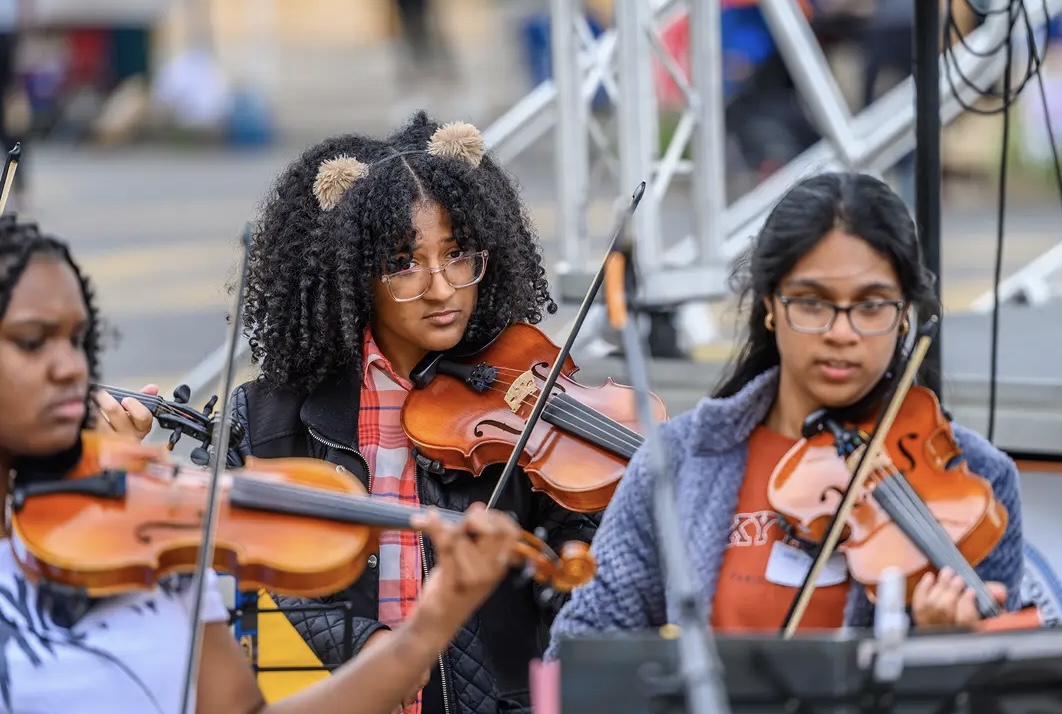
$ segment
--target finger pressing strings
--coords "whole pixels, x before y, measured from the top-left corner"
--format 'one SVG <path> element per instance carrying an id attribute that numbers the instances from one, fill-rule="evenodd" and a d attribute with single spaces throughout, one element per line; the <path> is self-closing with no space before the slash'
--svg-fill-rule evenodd
<path id="1" fill-rule="evenodd" d="M 113 423 L 107 414 L 102 406 L 96 398 L 92 400 L 96 407 L 99 414 L 104 420 L 105 422 L 113 428 L 114 427 Z"/>

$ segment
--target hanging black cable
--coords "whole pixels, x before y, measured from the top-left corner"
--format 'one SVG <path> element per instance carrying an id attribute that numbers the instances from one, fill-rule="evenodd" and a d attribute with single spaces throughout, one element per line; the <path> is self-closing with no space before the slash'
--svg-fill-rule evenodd
<path id="1" fill-rule="evenodd" d="M 993 280 L 993 306 L 991 320 L 991 331 L 988 420 L 987 437 L 990 442 L 994 440 L 997 410 L 999 333 L 1000 302 L 999 291 L 1001 280 L 1006 210 L 1008 162 L 1010 138 L 1010 121 L 1011 111 L 1003 111 L 1002 132 L 1002 140 L 998 194 L 996 247 Z M 1013 50 L 1012 33 L 1008 31 L 1006 49 L 1007 53 L 1003 81 L 1003 95 L 1009 96 L 1011 88 Z M 1011 30 L 1013 26 L 1014 16 L 1010 20 Z"/>
<path id="2" fill-rule="evenodd" d="M 940 192 L 942 181 L 940 94 L 940 9 L 936 2 L 924 0 L 909 0 L 915 3 L 913 34 L 913 76 L 915 88 L 915 134 L 917 138 L 914 154 L 915 172 L 915 214 L 926 267 L 938 278 L 935 284 L 938 303 L 941 298 L 940 268 L 941 264 L 941 221 Z M 942 330 L 938 329 L 938 333 L 924 359 L 921 382 L 938 396 L 942 403 L 941 376 L 942 372 L 941 355 Z"/>
<path id="3" fill-rule="evenodd" d="M 1001 281 L 1009 160 L 1010 124 L 1009 110 L 1024 88 L 1034 77 L 1038 80 L 1048 136 L 1051 148 L 1059 197 L 1062 201 L 1062 166 L 1060 162 L 1041 72 L 1049 37 L 1049 27 L 1041 43 L 1024 3 L 1019 0 L 1011 0 L 1004 9 L 982 11 L 969 0 L 962 0 L 981 19 L 1006 12 L 1008 19 L 1006 36 L 1000 43 L 979 53 L 970 47 L 962 30 L 958 25 L 952 7 L 953 0 L 948 3 L 943 30 L 946 76 L 950 87 L 964 110 L 983 115 L 1003 113 L 1002 140 L 998 195 L 996 243 L 993 285 L 993 307 L 991 323 L 991 346 L 989 374 L 988 439 L 993 441 L 996 421 L 1000 308 L 999 289 Z M 972 54 L 983 57 L 1006 51 L 1002 94 L 996 95 L 990 87 L 978 87 L 963 73 L 953 55 L 956 46 L 961 46 Z M 1019 20 L 1024 22 L 1024 40 L 1029 50 L 1025 66 L 1017 83 L 1013 63 L 1014 38 Z M 999 105 L 986 107 L 966 104 L 956 90 L 956 78 L 976 91 L 982 101 L 998 97 Z M 1041 4 L 1047 25 L 1051 24 L 1046 1 Z"/>

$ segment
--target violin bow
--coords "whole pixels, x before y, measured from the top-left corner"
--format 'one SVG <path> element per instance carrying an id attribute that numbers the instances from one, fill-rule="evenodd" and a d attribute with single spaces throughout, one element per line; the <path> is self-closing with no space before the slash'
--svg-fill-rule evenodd
<path id="1" fill-rule="evenodd" d="M 0 216 L 4 213 L 13 185 L 14 178 L 21 156 L 21 147 L 20 143 L 16 142 L 13 148 L 8 152 L 3 174 L 0 180 Z"/>
<path id="2" fill-rule="evenodd" d="M 660 435 L 651 404 L 646 353 L 638 327 L 628 314 L 636 309 L 631 297 L 636 288 L 632 246 L 628 230 L 623 230 L 623 240 L 615 240 L 603 265 L 605 298 L 610 324 L 622 334 L 625 358 L 636 400 L 636 407 L 645 437 L 644 444 L 652 482 L 653 515 L 665 577 L 665 585 L 677 599 L 679 616 L 679 686 L 683 686 L 687 706 L 692 714 L 727 713 L 730 707 L 721 675 L 721 665 L 707 621 L 707 613 L 692 579 L 689 559 L 678 514 L 674 480 L 666 445 Z M 661 681 L 655 685 L 665 687 L 669 684 Z"/>
<path id="3" fill-rule="evenodd" d="M 892 386 L 892 395 L 886 402 L 886 408 L 880 411 L 870 439 L 864 447 L 840 504 L 831 519 L 829 527 L 796 596 L 792 602 L 782 627 L 782 639 L 790 639 L 796 631 L 809 604 L 818 580 L 827 561 L 835 551 L 844 527 L 855 505 L 857 496 L 863 492 L 864 485 L 876 460 L 877 454 L 883 450 L 883 443 L 915 379 L 939 325 L 939 317 L 933 315 L 919 328 L 915 344 L 908 358 L 903 374 Z"/>
<path id="4" fill-rule="evenodd" d="M 252 231 L 251 225 L 247 222 L 242 235 L 243 253 L 240 274 L 237 287 L 234 312 L 230 321 L 227 335 L 224 380 L 220 393 L 219 424 L 212 434 L 212 470 L 208 491 L 208 503 L 205 514 L 199 556 L 193 578 L 194 596 L 191 617 L 192 633 L 185 675 L 182 704 L 180 711 L 184 714 L 196 714 L 192 709 L 196 701 L 197 679 L 202 647 L 203 625 L 200 619 L 201 615 L 205 574 L 213 561 L 221 475 L 225 468 L 232 423 L 229 407 L 230 397 L 235 377 L 235 356 L 242 323 L 241 319 Z"/>
<path id="5" fill-rule="evenodd" d="M 531 412 L 503 470 L 488 503 L 486 508 L 494 508 L 512 474 L 532 432 L 544 409 L 562 368 L 572 349 L 574 342 L 603 282 L 608 255 L 612 253 L 640 202 L 647 184 L 643 181 L 636 188 L 628 205 L 620 214 L 604 260 L 598 270 L 581 304 L 568 336 L 538 394 Z"/>

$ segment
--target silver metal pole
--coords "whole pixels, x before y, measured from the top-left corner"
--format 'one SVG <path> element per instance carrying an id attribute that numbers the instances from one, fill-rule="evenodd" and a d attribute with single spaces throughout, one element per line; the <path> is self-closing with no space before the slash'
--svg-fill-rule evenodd
<path id="1" fill-rule="evenodd" d="M 551 0 L 551 40 L 552 74 L 557 93 L 557 130 L 555 134 L 555 173 L 557 194 L 559 233 L 562 259 L 571 267 L 582 269 L 585 256 L 586 219 L 589 181 L 588 108 L 582 92 L 582 72 L 576 23 L 583 4 L 574 0 Z"/>
<path id="2" fill-rule="evenodd" d="M 722 247 L 725 236 L 723 219 L 727 208 L 726 140 L 724 87 L 720 0 L 692 0 L 689 4 L 691 75 L 694 90 L 690 99 L 690 111 L 695 115 L 696 127 L 693 136 L 693 158 L 692 191 L 695 230 L 699 240 L 698 262 L 703 265 L 717 265 L 724 262 Z"/>
<path id="3" fill-rule="evenodd" d="M 653 19 L 652 7 L 643 0 L 616 0 L 614 13 L 618 39 L 617 56 L 621 100 L 618 109 L 618 128 L 621 186 L 635 186 L 643 180 L 652 186 L 654 165 L 659 152 L 659 121 L 652 74 L 652 48 L 647 34 Z M 651 189 L 646 194 L 638 211 L 632 219 L 637 262 L 641 270 L 652 270 L 660 263 L 663 253 L 659 228 L 659 199 Z"/>
<path id="4" fill-rule="evenodd" d="M 817 126 L 824 136 L 833 141 L 843 162 L 856 169 L 856 158 L 860 152 L 859 143 L 851 125 L 852 115 L 819 43 L 815 37 L 806 18 L 795 0 L 760 0 L 759 6 L 784 62 L 792 77 Z M 906 0 L 931 2 L 937 0 Z M 899 3 L 905 0 L 892 0 Z"/>

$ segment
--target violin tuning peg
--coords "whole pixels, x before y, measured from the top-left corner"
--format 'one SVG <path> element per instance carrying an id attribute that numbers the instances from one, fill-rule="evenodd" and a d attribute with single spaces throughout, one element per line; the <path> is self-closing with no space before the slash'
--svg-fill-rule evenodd
<path id="1" fill-rule="evenodd" d="M 202 413 L 206 416 L 208 416 L 212 413 L 215 406 L 218 400 L 218 395 L 213 395 L 209 399 L 204 408 Z"/>
<path id="2" fill-rule="evenodd" d="M 191 391 L 189 386 L 185 384 L 181 384 L 174 389 L 173 396 L 175 403 L 184 404 L 188 402 L 191 396 Z"/>
<path id="3" fill-rule="evenodd" d="M 200 446 L 193 449 L 189 457 L 193 464 L 203 467 L 209 465 L 210 458 L 209 451 L 205 448 Z"/>
<path id="4" fill-rule="evenodd" d="M 169 448 L 172 450 L 173 447 L 175 447 L 181 437 L 181 429 L 178 427 L 172 431 L 168 441 Z"/>

